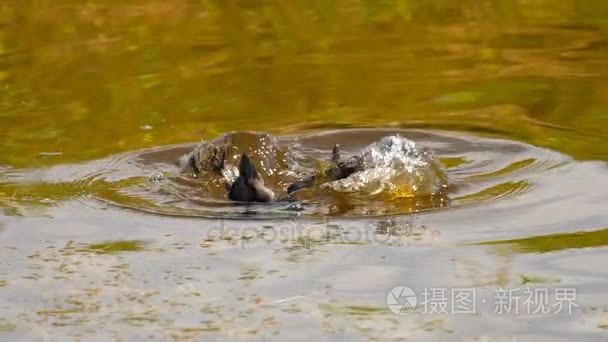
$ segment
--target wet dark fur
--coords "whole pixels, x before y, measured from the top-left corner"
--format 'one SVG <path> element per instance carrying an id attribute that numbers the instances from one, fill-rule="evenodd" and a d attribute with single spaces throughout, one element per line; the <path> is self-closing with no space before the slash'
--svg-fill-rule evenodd
<path id="1" fill-rule="evenodd" d="M 264 180 L 255 168 L 247 154 L 243 152 L 239 165 L 239 176 L 233 181 L 226 180 L 226 186 L 228 193 L 228 198 L 235 201 L 248 202 L 271 202 L 274 198 L 274 193 L 264 185 Z M 226 146 L 200 145 L 189 154 L 177 160 L 177 165 L 181 168 L 181 172 L 192 172 L 198 174 L 205 172 L 214 172 L 219 174 L 223 173 L 225 168 Z"/>
<path id="2" fill-rule="evenodd" d="M 254 166 L 247 154 L 243 152 L 239 165 L 239 175 L 233 182 L 225 181 L 229 199 L 241 202 L 269 202 L 275 199 L 273 191 L 266 187 L 263 179 Z M 363 169 L 363 164 L 360 156 L 354 156 L 344 161 L 341 161 L 339 145 L 335 145 L 333 149 L 329 167 L 313 175 L 307 176 L 290 184 L 287 189 L 287 193 L 291 194 L 301 189 L 309 188 L 321 183 L 343 179 Z M 194 150 L 188 155 L 179 160 L 178 163 L 181 167 L 183 172 L 190 170 L 196 174 L 206 171 L 222 173 L 225 167 L 226 147 L 206 146 Z"/>
<path id="3" fill-rule="evenodd" d="M 330 165 L 326 170 L 322 170 L 320 175 L 315 174 L 294 182 L 288 186 L 287 192 L 290 194 L 301 189 L 312 187 L 316 184 L 321 183 L 338 180 L 346 178 L 356 172 L 362 171 L 363 167 L 361 156 L 353 156 L 345 161 L 341 161 L 339 145 L 335 145 L 332 151 L 332 155 Z"/>
<path id="4" fill-rule="evenodd" d="M 228 189 L 229 187 L 228 198 L 235 201 L 248 202 L 271 202 L 274 198 L 274 193 L 264 185 L 264 181 L 257 171 L 246 153 L 243 153 L 239 165 L 239 175 L 232 184 L 227 184 Z"/>

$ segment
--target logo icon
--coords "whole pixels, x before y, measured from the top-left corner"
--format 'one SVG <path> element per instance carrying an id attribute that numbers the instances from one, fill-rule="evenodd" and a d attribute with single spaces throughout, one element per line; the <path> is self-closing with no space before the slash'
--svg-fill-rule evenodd
<path id="1" fill-rule="evenodd" d="M 402 316 L 408 314 L 413 311 L 416 307 L 417 303 L 417 297 L 415 292 L 410 288 L 406 286 L 402 285 L 393 288 L 387 295 L 386 302 L 388 307 L 394 314 Z"/>

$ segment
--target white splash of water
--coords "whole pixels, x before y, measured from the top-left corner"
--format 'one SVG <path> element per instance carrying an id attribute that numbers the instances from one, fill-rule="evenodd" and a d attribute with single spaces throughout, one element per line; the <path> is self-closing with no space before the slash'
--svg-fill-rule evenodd
<path id="1" fill-rule="evenodd" d="M 347 178 L 324 184 L 335 190 L 347 192 L 358 192 L 363 191 L 373 194 L 377 194 L 386 191 L 395 191 L 405 187 L 411 190 L 412 195 L 434 194 L 442 190 L 447 184 L 446 176 L 441 168 L 436 162 L 431 152 L 427 149 L 420 147 L 414 142 L 398 135 L 386 137 L 366 147 L 361 154 L 363 160 L 364 170 L 353 174 Z"/>

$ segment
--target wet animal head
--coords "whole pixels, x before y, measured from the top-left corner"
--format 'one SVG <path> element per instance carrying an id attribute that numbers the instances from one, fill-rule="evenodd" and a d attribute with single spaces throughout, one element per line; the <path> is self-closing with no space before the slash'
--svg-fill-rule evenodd
<path id="1" fill-rule="evenodd" d="M 243 202 L 271 202 L 274 198 L 274 193 L 264 185 L 264 181 L 255 168 L 247 154 L 243 152 L 239 166 L 239 176 L 231 183 L 226 185 L 229 191 L 228 196 L 231 200 Z"/>
<path id="2" fill-rule="evenodd" d="M 180 168 L 181 172 L 192 172 L 198 174 L 204 171 L 208 171 L 219 172 L 224 169 L 224 163 L 226 155 L 226 146 L 216 146 L 205 143 L 198 146 L 190 153 L 178 158 L 176 165 Z"/>

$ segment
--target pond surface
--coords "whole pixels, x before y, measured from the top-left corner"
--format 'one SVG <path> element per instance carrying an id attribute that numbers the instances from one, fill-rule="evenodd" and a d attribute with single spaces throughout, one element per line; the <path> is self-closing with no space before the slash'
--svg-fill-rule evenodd
<path id="1" fill-rule="evenodd" d="M 608 6 L 603 1 L 569 2 L 547 0 L 530 2 L 492 1 L 469 3 L 353 0 L 336 2 L 294 1 L 151 1 L 140 4 L 20 2 L 7 1 L 0 5 L 0 203 L 0 338 L 39 340 L 70 338 L 93 339 L 290 339 L 305 340 L 432 339 L 463 340 L 504 339 L 541 340 L 604 339 L 608 328 L 608 210 Z M 285 203 L 236 207 L 221 197 L 205 196 L 193 182 L 177 177 L 174 160 L 202 140 L 241 130 L 265 131 L 322 160 L 337 142 L 350 154 L 385 135 L 400 134 L 431 150 L 450 180 L 446 199 L 386 198 L 358 195 L 333 197 L 331 201 L 307 201 L 300 211 L 287 210 Z M 408 315 L 394 315 L 386 304 L 391 288 L 405 284 L 417 293 L 418 306 Z M 476 294 L 476 313 L 452 313 L 453 290 L 470 289 Z M 534 312 L 523 303 L 528 289 L 549 293 L 547 310 Z M 441 297 L 434 297 L 436 313 L 423 303 L 425 289 L 446 289 L 447 313 L 441 313 Z M 576 299 L 571 314 L 555 305 L 555 296 L 563 289 L 575 289 Z M 502 290 L 512 290 L 511 312 L 502 312 L 496 300 Z"/>

